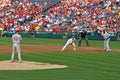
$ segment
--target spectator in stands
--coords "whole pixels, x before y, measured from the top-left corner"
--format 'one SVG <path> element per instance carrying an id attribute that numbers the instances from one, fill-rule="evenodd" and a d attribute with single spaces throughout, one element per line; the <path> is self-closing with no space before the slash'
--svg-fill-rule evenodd
<path id="1" fill-rule="evenodd" d="M 0 8 L 0 18 L 4 25 L 6 25 L 9 30 L 19 21 L 19 22 L 24 23 L 24 26 L 29 25 L 30 27 L 30 23 L 36 23 L 44 25 L 43 29 L 44 28 L 48 28 L 47 25 L 56 24 L 58 25 L 65 22 L 69 22 L 71 23 L 67 24 L 68 28 L 66 29 L 70 29 L 69 26 L 72 25 L 76 26 L 79 22 L 79 26 L 85 27 L 83 26 L 85 25 L 81 25 L 83 22 L 84 20 L 88 27 L 89 28 L 96 28 L 96 29 L 100 27 L 101 28 L 106 26 L 106 25 L 110 26 L 110 28 L 116 29 L 115 24 L 116 23 L 119 21 L 120 11 L 120 5 L 119 7 L 120 1 L 118 0 L 115 1 L 117 2 L 113 2 L 110 0 L 102 0 L 104 1 L 98 0 L 92 0 L 88 1 L 84 0 L 70 0 L 68 1 L 61 1 L 61 3 L 57 4 L 57 5 L 50 8 L 49 8 L 47 12 L 41 13 L 49 3 L 45 2 L 45 4 L 39 3 L 33 3 L 29 1 L 25 2 L 21 2 L 19 3 L 18 1 L 14 2 L 11 3 L 11 5 Z M 45 17 L 40 17 L 40 16 L 44 16 Z M 114 22 L 114 24 L 110 24 Z M 50 3 L 51 4 L 54 2 Z M 15 28 L 17 28 L 16 26 Z M 53 28 L 52 26 L 51 28 Z"/>

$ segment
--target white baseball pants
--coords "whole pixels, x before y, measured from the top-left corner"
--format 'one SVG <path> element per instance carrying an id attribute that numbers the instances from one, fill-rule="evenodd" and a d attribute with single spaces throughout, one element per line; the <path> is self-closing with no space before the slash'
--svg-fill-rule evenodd
<path id="1" fill-rule="evenodd" d="M 106 39 L 108 40 L 104 40 L 104 50 L 109 51 L 110 50 L 109 45 L 109 43 L 110 39 Z"/>
<path id="2" fill-rule="evenodd" d="M 15 44 L 17 43 L 13 44 L 12 54 L 11 57 L 11 61 L 15 60 L 14 59 L 15 51 L 17 51 L 18 55 L 19 62 L 21 62 L 21 55 L 20 48 L 20 44 Z"/>

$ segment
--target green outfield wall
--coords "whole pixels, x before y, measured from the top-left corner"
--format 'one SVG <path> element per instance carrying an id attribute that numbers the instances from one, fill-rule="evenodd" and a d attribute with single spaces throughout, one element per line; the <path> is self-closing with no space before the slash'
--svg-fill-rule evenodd
<path id="1" fill-rule="evenodd" d="M 33 36 L 37 38 L 54 38 L 58 39 L 67 38 L 67 39 L 71 37 L 73 35 L 77 38 L 75 39 L 79 39 L 79 37 L 80 35 L 76 33 L 73 34 L 69 33 L 67 35 L 55 33 L 54 34 L 52 33 L 34 33 L 32 36 L 31 33 L 20 33 L 22 37 L 29 37 Z M 93 33 L 94 34 L 88 33 L 88 36 L 87 36 L 89 40 L 103 40 L 103 37 L 101 36 L 96 35 Z M 11 36 L 15 33 L 6 33 L 6 37 L 13 37 Z M 114 36 L 109 37 L 112 39 L 110 40 L 117 40 L 117 38 L 118 37 Z"/>

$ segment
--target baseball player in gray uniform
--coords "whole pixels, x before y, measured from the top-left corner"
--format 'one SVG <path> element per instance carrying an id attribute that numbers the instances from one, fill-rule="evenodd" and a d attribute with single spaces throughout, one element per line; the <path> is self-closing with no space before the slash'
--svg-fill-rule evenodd
<path id="1" fill-rule="evenodd" d="M 74 36 L 71 37 L 73 38 L 68 39 L 66 43 L 62 49 L 61 48 L 61 52 L 64 51 L 67 46 L 71 44 L 73 45 L 73 50 L 76 51 L 76 46 L 74 42 L 76 40 Z"/>
<path id="2" fill-rule="evenodd" d="M 19 34 L 19 30 L 16 30 L 16 32 L 12 37 L 13 46 L 11 58 L 11 62 L 14 62 L 14 58 L 15 50 L 16 50 L 18 54 L 18 58 L 20 63 L 22 62 L 20 49 L 20 42 L 22 39 L 21 35 Z"/>
<path id="3" fill-rule="evenodd" d="M 104 50 L 107 51 L 111 51 L 111 49 L 109 47 L 109 43 L 111 34 L 107 33 L 109 32 L 105 30 L 102 31 L 102 35 L 104 38 Z"/>

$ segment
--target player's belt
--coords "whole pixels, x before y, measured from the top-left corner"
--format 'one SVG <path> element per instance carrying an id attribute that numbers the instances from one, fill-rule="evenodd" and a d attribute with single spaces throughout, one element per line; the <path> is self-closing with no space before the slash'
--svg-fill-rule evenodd
<path id="1" fill-rule="evenodd" d="M 21 44 L 19 43 L 12 43 L 15 44 Z"/>

